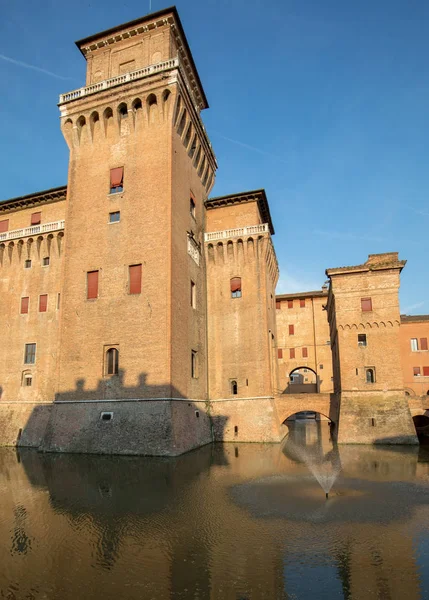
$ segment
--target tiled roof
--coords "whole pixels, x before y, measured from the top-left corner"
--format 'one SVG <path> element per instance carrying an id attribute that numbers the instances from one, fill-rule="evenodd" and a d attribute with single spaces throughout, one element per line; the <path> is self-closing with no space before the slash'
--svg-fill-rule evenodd
<path id="1" fill-rule="evenodd" d="M 23 196 L 1 201 L 0 202 L 0 212 L 7 212 L 36 205 L 65 200 L 67 191 L 67 186 L 60 186 L 62 187 L 53 188 L 48 190 L 37 192 Z"/>
<path id="2" fill-rule="evenodd" d="M 316 291 L 310 291 L 297 293 L 283 294 L 276 295 L 276 301 L 285 300 L 299 298 L 322 297 L 328 297 L 328 290 L 318 290 Z"/>
<path id="3" fill-rule="evenodd" d="M 420 322 L 429 321 L 429 315 L 401 315 L 400 318 L 402 323 Z"/>

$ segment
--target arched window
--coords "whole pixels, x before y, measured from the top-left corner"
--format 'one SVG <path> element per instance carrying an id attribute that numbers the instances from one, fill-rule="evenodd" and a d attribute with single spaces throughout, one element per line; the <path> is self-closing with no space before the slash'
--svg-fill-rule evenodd
<path id="1" fill-rule="evenodd" d="M 22 386 L 27 387 L 33 386 L 32 385 L 32 373 L 29 371 L 24 371 L 22 374 L 22 380 L 21 382 Z"/>
<path id="2" fill-rule="evenodd" d="M 232 380 L 231 383 L 231 394 L 233 395 L 237 395 L 238 391 L 238 387 L 237 382 L 236 380 Z"/>
<path id="3" fill-rule="evenodd" d="M 230 280 L 231 297 L 234 298 L 241 298 L 242 294 L 241 279 L 240 277 L 235 277 Z"/>
<path id="4" fill-rule="evenodd" d="M 117 348 L 108 348 L 106 355 L 106 375 L 117 375 L 118 373 L 119 356 L 119 352 Z"/>
<path id="5" fill-rule="evenodd" d="M 367 368 L 366 371 L 366 382 L 369 383 L 374 383 L 375 381 L 375 370 L 372 368 Z"/>

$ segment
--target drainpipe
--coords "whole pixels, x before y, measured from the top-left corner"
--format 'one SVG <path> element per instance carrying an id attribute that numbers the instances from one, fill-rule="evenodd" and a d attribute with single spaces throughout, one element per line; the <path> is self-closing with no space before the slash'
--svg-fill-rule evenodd
<path id="1" fill-rule="evenodd" d="M 317 393 L 321 392 L 320 391 L 320 384 L 318 372 L 317 348 L 316 339 L 315 323 L 314 306 L 314 300 L 315 299 L 311 298 L 312 313 L 313 325 L 313 339 L 314 347 L 315 363 L 316 381 L 316 385 Z"/>

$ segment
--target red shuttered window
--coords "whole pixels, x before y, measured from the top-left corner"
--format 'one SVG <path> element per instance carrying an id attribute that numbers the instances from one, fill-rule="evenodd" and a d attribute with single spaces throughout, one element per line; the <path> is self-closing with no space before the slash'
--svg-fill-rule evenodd
<path id="1" fill-rule="evenodd" d="M 21 311 L 20 309 L 21 314 L 28 314 L 29 310 L 29 297 L 22 297 L 21 300 Z"/>
<path id="2" fill-rule="evenodd" d="M 98 288 L 99 270 L 93 271 L 87 273 L 87 299 L 94 299 L 98 298 Z"/>
<path id="3" fill-rule="evenodd" d="M 3 233 L 8 231 L 9 223 L 9 219 L 0 221 L 0 233 Z"/>
<path id="4" fill-rule="evenodd" d="M 283 349 L 279 348 L 278 349 L 278 358 L 281 359 L 283 358 Z"/>
<path id="5" fill-rule="evenodd" d="M 41 212 L 36 212 L 31 215 L 31 225 L 37 225 L 41 223 Z"/>
<path id="6" fill-rule="evenodd" d="M 420 341 L 420 349 L 423 350 L 428 350 L 428 345 L 427 338 L 421 338 Z"/>
<path id="7" fill-rule="evenodd" d="M 429 376 L 429 366 L 424 366 L 423 369 L 423 376 Z"/>
<path id="8" fill-rule="evenodd" d="M 372 311 L 372 299 L 370 298 L 361 298 L 361 308 L 362 312 L 367 312 Z"/>
<path id="9" fill-rule="evenodd" d="M 141 294 L 142 270 L 142 264 L 138 264 L 129 266 L 129 294 Z"/>
<path id="10" fill-rule="evenodd" d="M 39 296 L 39 312 L 45 312 L 47 311 L 47 307 L 48 295 L 46 294 Z"/>
<path id="11" fill-rule="evenodd" d="M 124 167 L 120 167 L 116 168 L 110 170 L 110 193 L 123 192 Z"/>
<path id="12" fill-rule="evenodd" d="M 236 298 L 241 298 L 242 294 L 241 278 L 239 277 L 235 277 L 230 280 L 230 283 L 231 297 Z"/>
<path id="13" fill-rule="evenodd" d="M 289 325 L 289 335 L 294 335 L 294 325 Z"/>
<path id="14" fill-rule="evenodd" d="M 290 359 L 295 359 L 295 350 L 294 348 L 290 348 Z"/>
<path id="15" fill-rule="evenodd" d="M 302 356 L 303 358 L 307 358 L 308 356 L 308 350 L 305 346 L 303 349 L 302 347 Z"/>
<path id="16" fill-rule="evenodd" d="M 281 309 L 281 303 L 280 301 L 276 301 L 276 309 L 279 310 Z"/>
<path id="17" fill-rule="evenodd" d="M 288 309 L 292 309 L 293 307 L 293 300 L 288 300 Z"/>
<path id="18" fill-rule="evenodd" d="M 415 376 L 419 376 L 420 374 L 420 367 L 413 367 L 413 375 Z"/>
<path id="19" fill-rule="evenodd" d="M 300 299 L 300 308 L 305 308 L 305 299 Z"/>

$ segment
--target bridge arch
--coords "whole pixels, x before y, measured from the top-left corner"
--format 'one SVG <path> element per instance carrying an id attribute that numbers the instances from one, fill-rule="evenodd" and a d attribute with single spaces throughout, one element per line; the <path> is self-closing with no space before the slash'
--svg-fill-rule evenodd
<path id="1" fill-rule="evenodd" d="M 305 365 L 294 367 L 289 373 L 289 381 L 283 393 L 288 394 L 299 394 L 304 393 L 317 394 L 320 390 L 320 383 L 319 378 L 315 370 Z"/>

